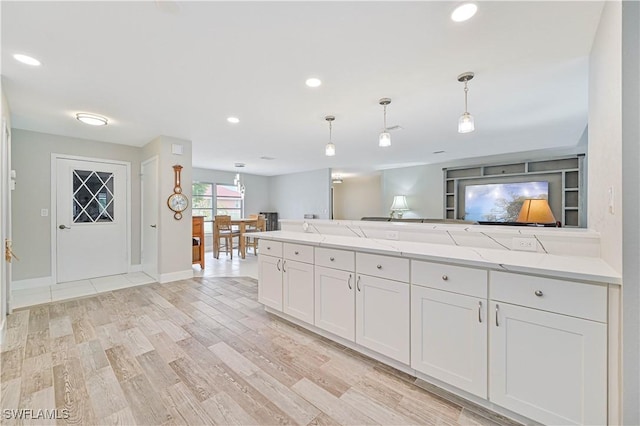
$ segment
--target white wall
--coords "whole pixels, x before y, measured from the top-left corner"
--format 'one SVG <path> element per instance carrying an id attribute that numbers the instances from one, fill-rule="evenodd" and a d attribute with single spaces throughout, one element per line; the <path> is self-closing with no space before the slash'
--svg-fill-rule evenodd
<path id="1" fill-rule="evenodd" d="M 602 258 L 617 271 L 622 272 L 622 163 L 621 46 L 621 2 L 608 0 L 605 4 L 590 56 L 589 91 L 589 130 L 588 183 L 589 197 L 587 210 L 589 227 L 601 233 Z M 614 196 L 612 211 L 609 206 L 609 193 L 612 189 Z"/>
<path id="2" fill-rule="evenodd" d="M 269 198 L 269 177 L 242 173 L 242 180 L 246 188 L 244 204 L 245 208 L 245 215 L 257 213 L 261 211 L 265 211 L 270 208 Z M 231 172 L 197 168 L 193 168 L 193 181 L 214 183 L 233 184 L 236 172 Z"/>
<path id="3" fill-rule="evenodd" d="M 4 146 L 4 133 L 0 138 L 0 206 L 2 206 L 0 216 L 0 247 L 4 255 L 4 240 L 12 238 L 11 231 L 11 218 L 9 213 L 10 189 L 9 167 L 11 167 L 10 150 L 10 138 L 7 145 L 9 152 L 5 153 Z M 4 342 L 5 330 L 5 319 L 8 312 L 7 302 L 9 298 L 11 277 L 12 273 L 11 268 L 11 264 L 4 261 L 4 259 L 0 259 L 2 265 L 0 268 L 0 342 Z M 1 97 L 0 112 L 1 122 L 5 124 L 9 132 L 11 128 L 10 108 L 2 88 L 0 79 L 0 93 Z M 0 126 L 0 133 L 5 129 Z"/>
<path id="4" fill-rule="evenodd" d="M 622 6 L 622 163 L 623 181 L 622 185 L 624 196 L 622 201 L 624 214 L 623 219 L 623 326 L 624 346 L 623 350 L 624 382 L 623 391 L 624 425 L 640 425 L 640 261 L 640 227 L 637 222 L 640 217 L 640 85 L 638 79 L 640 75 L 640 3 L 636 1 L 625 1 Z"/>
<path id="5" fill-rule="evenodd" d="M 380 174 L 344 178 L 342 184 L 333 184 L 333 197 L 334 219 L 339 220 L 358 220 L 365 216 L 385 216 L 389 213 L 383 209 L 381 204 L 382 198 L 382 174 Z"/>
<path id="6" fill-rule="evenodd" d="M 318 219 L 329 219 L 331 205 L 330 198 L 331 176 L 331 169 L 321 169 L 313 171 L 274 176 L 269 178 L 270 205 L 269 211 L 279 212 L 279 219 L 302 219 L 305 214 L 315 214 Z"/>
<path id="7" fill-rule="evenodd" d="M 159 159 L 158 166 L 160 200 L 159 201 L 160 206 L 158 216 L 158 264 L 159 282 L 165 282 L 192 277 L 192 235 L 191 202 L 187 211 L 183 212 L 183 218 L 179 220 L 174 219 L 174 212 L 168 208 L 166 201 L 173 192 L 174 184 L 174 165 L 182 165 L 181 182 L 182 192 L 190 201 L 192 197 L 192 143 L 188 141 L 164 136 L 160 136 L 143 147 L 141 160 L 145 160 L 157 155 Z M 183 145 L 183 155 L 172 154 L 172 144 Z"/>
<path id="8" fill-rule="evenodd" d="M 12 167 L 17 173 L 16 187 L 12 194 L 12 209 L 14 250 L 22 261 L 13 263 L 13 281 L 51 276 L 51 217 L 41 217 L 40 212 L 43 207 L 51 211 L 51 154 L 54 153 L 131 162 L 131 181 L 130 185 L 131 197 L 131 264 L 140 264 L 140 169 L 139 148 L 128 146 L 60 136 L 18 129 L 12 129 Z"/>

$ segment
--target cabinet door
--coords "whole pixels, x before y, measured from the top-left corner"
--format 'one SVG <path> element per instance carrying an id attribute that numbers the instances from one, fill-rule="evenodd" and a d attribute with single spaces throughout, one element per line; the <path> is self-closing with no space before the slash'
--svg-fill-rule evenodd
<path id="1" fill-rule="evenodd" d="M 408 364 L 410 359 L 410 285 L 406 283 L 358 274 L 356 281 L 356 343 L 399 361 Z"/>
<path id="2" fill-rule="evenodd" d="M 315 269 L 315 314 L 315 326 L 339 336 L 352 341 L 355 339 L 355 304 L 354 300 L 355 282 L 355 274 L 352 272 L 337 270 L 318 266 Z"/>
<path id="3" fill-rule="evenodd" d="M 304 321 L 313 324 L 314 320 L 314 266 L 311 264 L 288 260 L 284 260 L 282 267 L 283 273 L 284 296 L 283 303 L 283 311 L 287 314 Z"/>
<path id="4" fill-rule="evenodd" d="M 487 301 L 480 298 L 416 286 L 412 286 L 411 293 L 412 312 L 411 335 L 411 366 L 416 370 L 483 398 L 487 398 Z"/>
<path id="5" fill-rule="evenodd" d="M 260 255 L 258 261 L 258 274 L 259 278 L 258 283 L 258 300 L 265 305 L 278 310 L 282 311 L 283 296 L 282 275 L 281 267 L 282 263 L 282 259 L 278 257 Z"/>
<path id="6" fill-rule="evenodd" d="M 490 311 L 490 401 L 537 421 L 547 424 L 607 424 L 607 331 L 606 324 L 498 302 L 491 302 Z"/>

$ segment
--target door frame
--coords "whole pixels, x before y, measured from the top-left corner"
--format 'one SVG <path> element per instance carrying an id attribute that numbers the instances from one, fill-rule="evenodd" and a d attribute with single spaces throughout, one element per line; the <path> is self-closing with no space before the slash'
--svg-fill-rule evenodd
<path id="1" fill-rule="evenodd" d="M 61 159 L 96 162 L 126 166 L 126 177 L 127 181 L 125 186 L 127 191 L 126 198 L 126 222 L 127 258 L 128 270 L 131 271 L 131 186 L 132 182 L 131 177 L 131 162 L 100 158 L 79 156 L 55 153 L 51 153 L 51 196 L 50 200 L 51 236 L 51 245 L 50 249 L 51 257 L 51 273 L 52 285 L 58 284 L 57 273 L 57 160 Z"/>
<path id="2" fill-rule="evenodd" d="M 140 163 L 140 173 L 141 177 L 140 182 L 140 255 L 141 253 L 140 264 L 141 268 L 144 272 L 144 262 L 143 258 L 144 248 L 144 202 L 144 180 L 142 176 L 143 172 L 144 166 L 156 160 L 155 178 L 157 183 L 156 199 L 159 204 L 160 196 L 159 173 L 160 160 L 159 155 L 155 155 L 145 160 Z M 156 261 L 156 276 L 151 277 L 158 282 L 160 274 L 159 270 L 160 264 L 159 260 L 160 256 L 159 232 L 156 239 L 156 244 L 157 248 L 156 253 L 157 258 Z M 157 222 L 159 222 L 160 216 L 160 211 L 158 208 L 158 213 Z M 160 223 L 156 223 L 157 227 Z"/>
<path id="3" fill-rule="evenodd" d="M 2 254 L 0 272 L 1 276 L 0 283 L 0 322 L 0 344 L 4 341 L 6 329 L 6 316 L 12 312 L 11 307 L 11 263 L 5 261 L 5 239 L 12 241 L 11 206 L 11 200 L 14 181 L 11 168 L 11 129 L 8 120 L 3 117 L 0 139 L 0 237 L 0 241 L 2 250 Z"/>

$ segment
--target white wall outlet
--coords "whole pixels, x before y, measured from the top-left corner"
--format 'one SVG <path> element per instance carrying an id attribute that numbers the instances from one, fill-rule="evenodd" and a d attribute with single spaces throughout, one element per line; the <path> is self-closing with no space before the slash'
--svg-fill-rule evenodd
<path id="1" fill-rule="evenodd" d="M 533 251 L 533 252 L 537 251 L 537 241 L 535 238 L 519 237 L 514 237 L 512 241 L 512 247 L 514 250 L 529 251 Z"/>
<path id="2" fill-rule="evenodd" d="M 41 217 L 47 217 L 48 215 L 48 209 L 43 209 L 45 208 L 41 209 Z"/>
<path id="3" fill-rule="evenodd" d="M 385 233 L 386 239 L 393 240 L 398 240 L 399 237 L 398 232 L 399 231 L 386 231 L 386 235 Z"/>
<path id="4" fill-rule="evenodd" d="M 177 155 L 183 155 L 183 145 L 181 144 L 172 144 L 171 146 L 172 154 Z"/>

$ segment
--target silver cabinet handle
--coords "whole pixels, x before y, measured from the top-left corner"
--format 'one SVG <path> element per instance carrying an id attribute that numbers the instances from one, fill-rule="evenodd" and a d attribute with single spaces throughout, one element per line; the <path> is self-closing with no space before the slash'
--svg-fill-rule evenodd
<path id="1" fill-rule="evenodd" d="M 157 228 L 157 225 L 153 224 L 155 225 L 150 225 L 151 228 Z"/>
<path id="2" fill-rule="evenodd" d="M 282 268 L 283 272 L 287 272 L 285 268 L 286 262 L 286 260 L 285 260 L 282 265 Z"/>
<path id="3" fill-rule="evenodd" d="M 495 312 L 496 316 L 495 323 L 496 321 L 496 327 L 499 327 L 499 318 L 498 320 L 499 312 L 499 306 L 500 305 L 496 304 Z"/>
<path id="4" fill-rule="evenodd" d="M 352 288 L 351 282 L 352 278 L 352 274 L 350 274 L 348 280 L 348 286 L 351 291 Z"/>
<path id="5" fill-rule="evenodd" d="M 446 281 L 448 280 L 448 276 L 447 275 L 443 275 L 442 278 L 442 280 Z"/>
<path id="6" fill-rule="evenodd" d="M 278 271 L 281 271 L 280 267 L 281 259 L 278 259 L 277 266 Z"/>
<path id="7" fill-rule="evenodd" d="M 378 270 L 382 269 L 382 265 L 378 264 L 376 267 L 378 268 L 376 269 L 380 269 Z"/>
<path id="8" fill-rule="evenodd" d="M 536 296 L 541 297 L 543 296 L 543 292 L 540 290 L 536 290 L 534 293 Z"/>
<path id="9" fill-rule="evenodd" d="M 330 257 L 330 261 L 334 261 L 336 259 L 334 257 Z"/>
<path id="10" fill-rule="evenodd" d="M 482 301 L 479 301 L 478 314 L 478 319 L 479 323 L 482 323 L 482 318 L 481 314 L 482 306 Z"/>
<path id="11" fill-rule="evenodd" d="M 295 251 L 294 254 L 297 255 L 300 253 L 297 251 Z"/>
<path id="12" fill-rule="evenodd" d="M 356 286 L 358 291 L 361 291 L 360 284 L 360 282 L 361 276 L 358 276 Z"/>
<path id="13" fill-rule="evenodd" d="M 63 230 L 66 229 L 70 229 L 70 228 L 63 224 L 61 225 L 59 225 L 59 229 Z"/>

